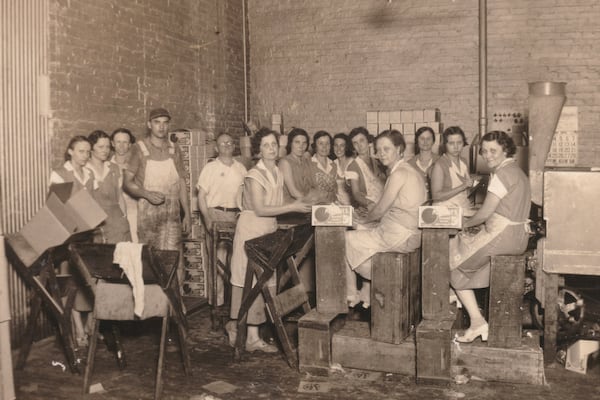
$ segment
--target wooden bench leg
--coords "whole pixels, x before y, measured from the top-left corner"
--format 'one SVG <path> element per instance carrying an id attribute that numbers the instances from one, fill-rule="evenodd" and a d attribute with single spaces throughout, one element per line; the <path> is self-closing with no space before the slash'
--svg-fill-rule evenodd
<path id="1" fill-rule="evenodd" d="M 159 357 L 158 361 L 156 378 L 155 389 L 155 394 L 154 399 L 159 400 L 161 396 L 162 388 L 163 384 L 162 380 L 162 376 L 164 360 L 165 351 L 167 335 L 167 330 L 169 318 L 170 317 L 166 316 L 162 318 L 161 336 L 160 340 L 159 353 Z"/>
<path id="2" fill-rule="evenodd" d="M 508 256 L 500 255 L 491 257 L 489 308 L 489 333 L 488 346 L 498 348 L 516 348 L 521 346 L 522 328 L 522 302 L 524 289 L 525 269 L 525 255 Z"/>
<path id="3" fill-rule="evenodd" d="M 87 394 L 89 392 L 90 382 L 91 376 L 93 372 L 95 359 L 95 355 L 97 347 L 97 343 L 99 334 L 100 320 L 95 319 L 94 325 L 93 332 L 89 345 L 87 358 L 87 363 L 84 374 L 83 387 L 83 394 Z"/>

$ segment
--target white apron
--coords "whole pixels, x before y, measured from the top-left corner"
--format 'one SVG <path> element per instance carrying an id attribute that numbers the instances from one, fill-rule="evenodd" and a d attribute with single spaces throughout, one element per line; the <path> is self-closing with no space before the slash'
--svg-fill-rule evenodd
<path id="1" fill-rule="evenodd" d="M 458 206 L 462 208 L 464 216 L 472 216 L 476 212 L 472 210 L 472 205 L 468 198 L 467 191 L 465 190 L 452 197 L 443 201 L 435 202 L 434 205 Z M 452 187 L 453 189 L 463 185 L 463 180 L 469 178 L 468 168 L 462 160 L 459 160 L 460 167 L 453 162 L 450 163 L 449 175 L 450 175 Z"/>

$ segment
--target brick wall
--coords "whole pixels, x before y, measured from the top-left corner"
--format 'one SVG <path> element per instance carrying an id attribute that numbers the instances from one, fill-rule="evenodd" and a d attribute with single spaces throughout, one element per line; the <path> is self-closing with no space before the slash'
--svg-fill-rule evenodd
<path id="1" fill-rule="evenodd" d="M 478 129 L 478 0 L 472 0 L 391 0 L 329 0 L 263 0 L 250 3 L 249 14 L 252 117 L 267 125 L 272 113 L 282 113 L 285 127 L 301 126 L 312 132 L 322 128 L 331 132 L 346 131 L 355 126 L 366 124 L 366 111 L 440 107 L 444 126 L 459 124 L 471 138 Z M 527 81 L 567 81 L 568 105 L 579 107 L 579 165 L 592 165 L 600 160 L 600 142 L 595 132 L 600 119 L 600 30 L 596 22 L 600 17 L 600 4 L 595 0 L 496 0 L 488 2 L 488 112 L 500 109 L 527 110 Z"/>
<path id="2" fill-rule="evenodd" d="M 70 137 L 99 129 L 109 132 L 120 126 L 129 127 L 137 136 L 144 135 L 146 117 L 151 108 L 162 106 L 168 108 L 172 115 L 172 128 L 190 128 L 225 129 L 236 135 L 240 134 L 244 111 L 243 102 L 242 13 L 241 2 L 205 0 L 51 0 L 50 17 L 49 66 L 51 89 L 53 165 L 61 164 L 65 147 Z"/>

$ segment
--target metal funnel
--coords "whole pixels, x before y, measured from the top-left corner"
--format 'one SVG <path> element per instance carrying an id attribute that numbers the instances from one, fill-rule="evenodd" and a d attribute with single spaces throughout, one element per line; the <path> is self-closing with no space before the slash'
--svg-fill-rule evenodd
<path id="1" fill-rule="evenodd" d="M 566 82 L 534 82 L 529 84 L 529 175 L 532 199 L 533 202 L 541 206 L 543 203 L 543 171 L 550 149 L 555 130 L 559 119 L 562 108 L 566 100 Z"/>

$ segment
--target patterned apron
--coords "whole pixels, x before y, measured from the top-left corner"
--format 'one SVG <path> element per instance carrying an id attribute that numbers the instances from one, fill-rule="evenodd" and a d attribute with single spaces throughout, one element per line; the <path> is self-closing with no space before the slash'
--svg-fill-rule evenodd
<path id="1" fill-rule="evenodd" d="M 138 235 L 140 243 L 146 243 L 158 249 L 165 250 L 180 250 L 182 227 L 180 216 L 180 201 L 179 197 L 180 187 L 180 178 L 172 158 L 160 161 L 148 159 L 149 153 L 144 143 L 140 141 L 139 145 L 146 159 L 146 164 L 144 180 L 144 186 L 145 190 L 161 192 L 165 195 L 165 201 L 159 205 L 154 205 L 141 197 L 138 201 Z M 170 146 L 169 153 L 174 154 L 174 148 Z"/>

